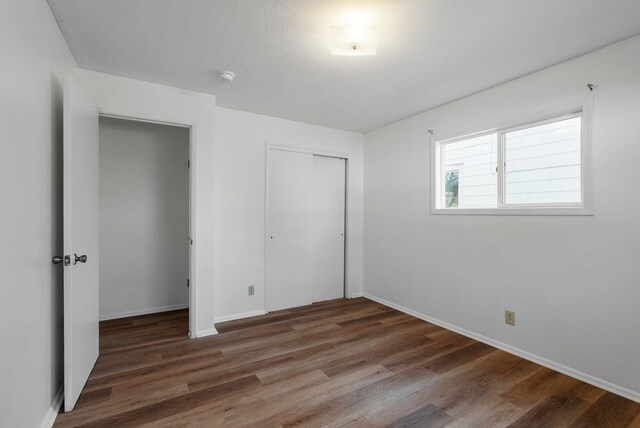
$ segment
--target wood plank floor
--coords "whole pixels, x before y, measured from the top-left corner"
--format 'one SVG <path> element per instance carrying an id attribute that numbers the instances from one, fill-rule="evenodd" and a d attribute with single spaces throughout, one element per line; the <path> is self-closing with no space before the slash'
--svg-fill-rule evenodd
<path id="1" fill-rule="evenodd" d="M 633 402 L 491 347 L 363 298 L 331 301 L 217 325 L 218 335 L 195 340 L 186 340 L 187 312 L 181 311 L 105 322 L 101 323 L 101 355 L 73 412 L 58 415 L 55 427 L 137 426 L 171 427 L 182 426 L 275 427 L 305 426 L 482 427 L 640 427 L 640 404 Z"/>
<path id="2" fill-rule="evenodd" d="M 113 352 L 119 352 L 129 349 L 133 349 L 171 343 L 171 342 L 187 340 L 189 327 L 188 322 L 188 309 L 124 318 L 100 322 L 99 333 L 100 341 L 99 345 L 101 358 Z"/>

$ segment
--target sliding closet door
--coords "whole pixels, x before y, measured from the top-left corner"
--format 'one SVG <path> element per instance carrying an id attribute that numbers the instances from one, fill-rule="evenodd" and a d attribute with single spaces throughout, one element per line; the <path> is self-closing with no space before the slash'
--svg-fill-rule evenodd
<path id="1" fill-rule="evenodd" d="M 337 158 L 320 156 L 314 156 L 313 161 L 314 165 L 313 220 L 313 302 L 344 297 L 345 201 L 345 160 Z"/>
<path id="2" fill-rule="evenodd" d="M 312 292 L 311 279 L 313 268 L 313 244 L 312 221 L 314 156 L 310 154 L 277 150 L 269 150 L 267 249 L 267 310 L 271 311 L 305 305 L 312 303 Z"/>

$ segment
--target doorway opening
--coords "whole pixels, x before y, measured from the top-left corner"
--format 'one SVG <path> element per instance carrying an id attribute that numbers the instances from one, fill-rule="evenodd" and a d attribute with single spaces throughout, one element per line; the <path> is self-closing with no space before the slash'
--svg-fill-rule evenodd
<path id="1" fill-rule="evenodd" d="M 190 217 L 190 127 L 101 115 L 99 119 L 99 240 L 100 352 L 153 343 L 182 340 L 189 338 L 190 314 L 191 226 Z"/>

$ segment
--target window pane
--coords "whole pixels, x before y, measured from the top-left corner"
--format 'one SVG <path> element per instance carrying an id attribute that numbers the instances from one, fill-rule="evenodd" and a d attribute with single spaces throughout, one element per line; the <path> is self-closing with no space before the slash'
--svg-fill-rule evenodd
<path id="1" fill-rule="evenodd" d="M 505 133 L 506 173 L 505 204 L 577 203 L 581 203 L 581 117 L 569 119 L 516 131 Z"/>
<path id="2" fill-rule="evenodd" d="M 497 176 L 496 172 L 497 160 L 497 133 L 450 143 L 443 146 L 444 164 L 443 178 L 444 188 L 444 208 L 474 208 L 497 207 Z"/>
<path id="3" fill-rule="evenodd" d="M 458 206 L 458 185 L 459 171 L 455 171 L 445 172 L 445 208 L 454 208 Z"/>

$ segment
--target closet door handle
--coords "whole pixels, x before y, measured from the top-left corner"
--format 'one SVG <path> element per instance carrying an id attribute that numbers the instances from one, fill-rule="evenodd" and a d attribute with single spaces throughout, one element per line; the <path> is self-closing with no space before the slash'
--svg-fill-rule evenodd
<path id="1" fill-rule="evenodd" d="M 85 255 L 78 256 L 78 255 L 74 253 L 75 260 L 74 261 L 74 265 L 78 263 L 78 262 L 82 263 L 86 263 L 87 261 L 87 256 Z"/>

